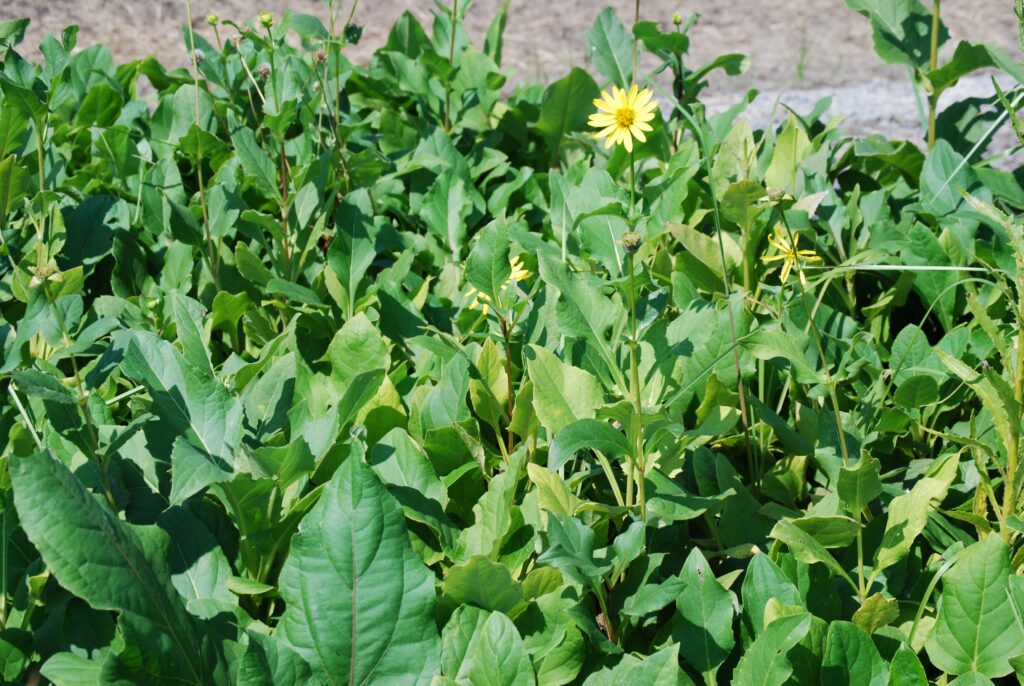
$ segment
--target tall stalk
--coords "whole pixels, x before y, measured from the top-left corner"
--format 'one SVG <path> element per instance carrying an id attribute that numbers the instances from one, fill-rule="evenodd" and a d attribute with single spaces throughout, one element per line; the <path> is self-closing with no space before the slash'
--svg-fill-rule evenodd
<path id="1" fill-rule="evenodd" d="M 449 66 L 454 70 L 454 60 L 459 1 L 453 0 L 451 16 L 449 56 Z M 446 133 L 450 132 L 451 126 L 451 78 L 450 75 L 445 84 L 446 96 L 444 123 L 444 129 Z"/>
<path id="2" fill-rule="evenodd" d="M 215 243 L 210 226 L 202 165 L 203 161 L 201 138 L 197 137 L 196 166 L 205 239 L 207 244 L 207 260 L 216 291 L 220 291 L 219 266 L 219 246 Z M 190 0 L 185 0 L 190 48 L 194 79 L 194 118 L 197 129 L 201 128 L 200 86 L 199 73 L 199 65 L 196 51 L 191 6 Z"/>
<path id="3" fill-rule="evenodd" d="M 940 10 L 941 0 L 933 0 L 933 6 L 930 41 L 930 53 L 929 68 L 931 72 L 938 68 L 938 58 L 940 22 Z M 930 150 L 934 147 L 936 139 L 936 116 L 939 94 L 933 91 L 929 95 L 928 102 L 929 106 L 928 117 L 928 149 Z"/>

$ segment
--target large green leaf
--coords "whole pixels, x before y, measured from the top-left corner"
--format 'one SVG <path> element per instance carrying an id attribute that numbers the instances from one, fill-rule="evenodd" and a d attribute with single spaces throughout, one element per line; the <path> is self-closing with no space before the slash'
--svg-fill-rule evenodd
<path id="1" fill-rule="evenodd" d="M 550 445 L 548 456 L 548 468 L 558 469 L 574 457 L 577 452 L 588 448 L 599 451 L 608 457 L 618 460 L 631 453 L 631 447 L 625 435 L 605 422 L 594 419 L 581 419 L 570 424 L 560 431 Z"/>
<path id="2" fill-rule="evenodd" d="M 595 418 L 597 409 L 604 403 L 604 393 L 598 380 L 587 372 L 562 361 L 556 355 L 537 345 L 532 345 L 526 350 L 527 368 L 534 385 L 533 406 L 542 425 L 553 436 L 576 420 Z"/>
<path id="3" fill-rule="evenodd" d="M 411 548 L 400 507 L 369 468 L 354 454 L 336 472 L 311 511 L 303 518 L 280 576 L 280 592 L 287 605 L 278 628 L 282 641 L 311 664 L 316 677 L 329 684 L 428 684 L 439 668 L 440 642 L 434 619 L 434 576 Z"/>
<path id="4" fill-rule="evenodd" d="M 152 399 L 154 412 L 165 424 L 172 435 L 177 436 L 172 457 L 172 503 L 180 502 L 211 484 L 231 478 L 235 455 L 242 436 L 242 404 L 228 392 L 222 383 L 214 377 L 204 375 L 188 364 L 173 345 L 146 331 L 135 331 L 127 347 L 122 365 L 126 375 L 141 382 L 147 389 Z"/>
<path id="5" fill-rule="evenodd" d="M 109 652 L 103 661 L 100 684 L 229 684 L 224 645 L 187 611 L 173 584 L 168 562 L 171 539 L 158 527 L 125 524 L 83 486 L 65 466 L 46 452 L 10 462 L 15 503 L 24 530 L 62 586 L 97 609 L 119 612 L 123 646 Z"/>
<path id="6" fill-rule="evenodd" d="M 695 548 L 688 557 L 680 576 L 686 584 L 676 600 L 677 614 L 673 620 L 672 629 L 673 637 L 679 640 L 681 654 L 692 666 L 705 675 L 709 683 L 714 681 L 717 670 L 729 656 L 735 644 L 735 639 L 732 627 L 734 612 L 732 595 L 715 578 L 704 556 Z"/>
<path id="7" fill-rule="evenodd" d="M 536 127 L 550 151 L 548 161 L 554 167 L 559 157 L 559 152 L 564 136 L 570 132 L 585 130 L 587 126 L 588 115 L 595 111 L 591 102 L 599 96 L 598 86 L 587 72 L 578 68 L 573 68 L 567 76 L 552 84 L 545 90 Z"/>
<path id="8" fill-rule="evenodd" d="M 1009 660 L 1024 653 L 1024 631 L 1008 599 L 1011 570 L 1008 545 L 997 535 L 990 535 L 966 549 L 963 555 L 942 579 L 942 591 L 935 625 L 929 634 L 926 649 L 928 656 L 937 667 L 951 674 L 962 674 L 975 671 L 992 678 L 1004 676 L 1014 671 Z"/>
<path id="9" fill-rule="evenodd" d="M 500 298 L 505 283 L 511 275 L 509 252 L 508 229 L 504 222 L 500 220 L 485 227 L 477 236 L 466 263 L 466 279 L 471 286 L 490 298 L 492 304 L 501 305 Z"/>
<path id="10" fill-rule="evenodd" d="M 486 684 L 490 686 L 535 686 L 536 678 L 521 636 L 512 621 L 500 612 L 491 613 L 468 606 L 463 606 L 456 611 L 445 627 L 442 637 L 444 674 L 457 686 L 476 686 Z"/>
<path id="11" fill-rule="evenodd" d="M 928 62 L 930 55 L 931 17 L 918 0 L 846 0 L 847 6 L 869 18 L 872 26 L 875 51 L 886 62 L 892 64 L 903 64 L 915 68 L 923 68 Z M 945 27 L 940 24 L 939 45 L 949 37 Z"/>
<path id="12" fill-rule="evenodd" d="M 607 7 L 599 13 L 587 36 L 587 45 L 590 56 L 598 70 L 614 84 L 624 89 L 628 88 L 632 81 L 633 65 L 632 38 L 629 32 L 611 7 Z"/>
<path id="13" fill-rule="evenodd" d="M 811 615 L 804 613 L 780 618 L 769 624 L 748 649 L 739 662 L 734 673 L 732 683 L 738 686 L 781 686 L 786 683 L 793 671 L 792 665 L 787 657 L 788 652 L 802 640 L 811 628 Z"/>
<path id="14" fill-rule="evenodd" d="M 886 686 L 888 682 L 888 674 L 883 661 L 870 636 L 854 624 L 840 621 L 829 625 L 821 671 L 821 683 L 855 686 Z"/>
<path id="15" fill-rule="evenodd" d="M 651 655 L 642 658 L 628 654 L 624 655 L 615 667 L 594 673 L 584 682 L 584 686 L 632 686 L 637 684 L 665 686 L 691 686 L 694 682 L 679 666 L 678 656 L 679 644 L 673 644 Z"/>

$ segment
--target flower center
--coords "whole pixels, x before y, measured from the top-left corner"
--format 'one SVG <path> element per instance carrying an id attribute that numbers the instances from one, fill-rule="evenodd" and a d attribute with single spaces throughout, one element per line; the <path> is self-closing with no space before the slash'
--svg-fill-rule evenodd
<path id="1" fill-rule="evenodd" d="M 620 108 L 615 113 L 616 124 L 620 127 L 627 128 L 631 127 L 636 121 L 636 112 L 630 108 Z"/>

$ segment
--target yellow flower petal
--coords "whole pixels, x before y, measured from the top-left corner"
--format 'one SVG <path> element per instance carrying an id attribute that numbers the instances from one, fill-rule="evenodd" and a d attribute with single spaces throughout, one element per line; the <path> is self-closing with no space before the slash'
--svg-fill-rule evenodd
<path id="1" fill-rule="evenodd" d="M 642 130 L 637 125 L 633 125 L 629 130 L 633 137 L 642 143 L 646 142 L 646 138 Z"/>

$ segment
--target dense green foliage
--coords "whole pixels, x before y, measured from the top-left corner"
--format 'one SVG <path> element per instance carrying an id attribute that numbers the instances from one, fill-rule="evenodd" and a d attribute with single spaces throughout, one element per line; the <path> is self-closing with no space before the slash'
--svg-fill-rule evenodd
<path id="1" fill-rule="evenodd" d="M 838 118 L 822 121 L 829 101 L 755 131 L 742 115 L 755 92 L 727 111 L 707 117 L 698 99 L 707 82 L 746 70 L 742 55 L 690 65 L 688 23 L 627 25 L 605 9 L 587 34 L 595 75 L 575 68 L 555 84 L 509 88 L 500 66 L 508 2 L 478 49 L 460 25 L 470 3 L 437 12 L 431 32 L 405 14 L 365 69 L 344 57 L 361 30 L 300 15 L 219 24 L 217 46 L 184 32 L 195 71 L 165 68 L 152 59 L 117 66 L 104 45 L 75 50 L 76 29 L 44 40 L 38 66 L 16 52 L 26 21 L 0 25 L 0 315 L 0 570 L 0 682 L 80 684 L 504 684 L 980 684 L 1024 674 L 1021 405 L 1024 400 L 1024 242 L 1019 178 L 982 157 L 996 127 L 1015 125 L 1019 89 L 939 107 L 939 96 L 967 72 L 997 67 L 1001 84 L 1022 82 L 1024 68 L 1000 49 L 965 43 L 936 60 L 948 32 L 917 0 L 846 0 L 871 23 L 880 58 L 912 68 L 924 115 L 920 143 L 845 136 Z M 603 86 L 649 85 L 662 105 L 644 144 L 606 149 L 586 123 Z"/>

